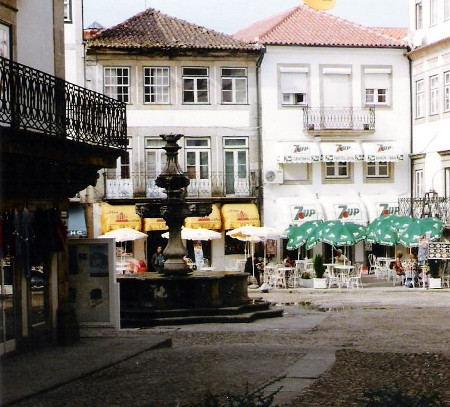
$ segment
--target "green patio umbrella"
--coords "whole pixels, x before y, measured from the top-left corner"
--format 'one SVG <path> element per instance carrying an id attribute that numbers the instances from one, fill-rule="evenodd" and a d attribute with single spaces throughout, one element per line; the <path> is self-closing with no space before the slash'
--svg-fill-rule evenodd
<path id="1" fill-rule="evenodd" d="M 366 241 L 370 243 L 374 243 L 383 245 L 388 246 L 395 246 L 398 242 L 398 237 L 396 228 L 393 226 L 393 222 L 398 221 L 397 217 L 395 215 L 391 216 L 381 216 L 371 222 L 367 228 L 367 236 Z"/>
<path id="2" fill-rule="evenodd" d="M 299 225 L 293 225 L 288 228 L 287 231 L 288 242 L 287 247 L 288 250 L 292 250 L 297 249 L 306 243 L 308 239 L 311 235 L 319 226 L 322 222 L 320 219 L 315 221 L 307 221 Z"/>
<path id="3" fill-rule="evenodd" d="M 353 245 L 366 238 L 367 231 L 365 226 L 351 222 L 343 222 L 338 220 L 336 221 L 327 221 L 322 224 L 319 233 L 320 241 L 336 246 L 346 246 Z"/>
<path id="4" fill-rule="evenodd" d="M 419 238 L 430 232 L 430 240 L 436 240 L 440 238 L 444 223 L 440 220 L 436 218 L 421 218 L 419 219 L 414 219 L 409 225 L 404 228 L 399 230 L 398 234 L 400 243 L 407 247 L 415 247 L 419 246 Z"/>

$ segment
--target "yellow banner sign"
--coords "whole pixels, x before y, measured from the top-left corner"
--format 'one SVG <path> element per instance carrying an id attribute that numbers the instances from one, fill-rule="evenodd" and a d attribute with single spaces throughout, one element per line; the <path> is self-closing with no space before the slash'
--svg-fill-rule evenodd
<path id="1" fill-rule="evenodd" d="M 320 10 L 328 10 L 332 9 L 335 5 L 335 0 L 304 0 L 304 4 L 308 6 L 313 9 Z"/>
<path id="2" fill-rule="evenodd" d="M 129 228 L 141 231 L 141 218 L 136 213 L 134 205 L 122 205 L 116 206 L 103 203 L 101 211 L 101 222 L 102 234 L 112 230 L 123 228 Z"/>
<path id="3" fill-rule="evenodd" d="M 154 231 L 167 230 L 168 228 L 164 219 L 162 218 L 144 218 L 143 221 L 143 232 Z"/>
<path id="4" fill-rule="evenodd" d="M 254 226 L 259 227 L 260 225 L 259 213 L 256 205 L 251 203 L 252 204 L 226 204 L 222 206 L 223 226 L 224 230 L 234 229 L 243 226 Z"/>
<path id="5" fill-rule="evenodd" d="M 208 216 L 202 217 L 188 217 L 185 219 L 184 226 L 190 228 L 200 228 L 216 230 L 220 230 L 222 226 L 221 217 L 219 208 L 216 204 L 212 204 L 212 212 Z"/>

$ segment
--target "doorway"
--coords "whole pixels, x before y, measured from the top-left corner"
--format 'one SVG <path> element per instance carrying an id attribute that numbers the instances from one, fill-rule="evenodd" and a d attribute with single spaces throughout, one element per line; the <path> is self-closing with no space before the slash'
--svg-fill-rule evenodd
<path id="1" fill-rule="evenodd" d="M 14 292 L 13 261 L 8 258 L 2 257 L 0 259 L 0 315 L 0 355 L 15 350 L 16 346 L 15 335 L 15 317 L 14 296 Z"/>

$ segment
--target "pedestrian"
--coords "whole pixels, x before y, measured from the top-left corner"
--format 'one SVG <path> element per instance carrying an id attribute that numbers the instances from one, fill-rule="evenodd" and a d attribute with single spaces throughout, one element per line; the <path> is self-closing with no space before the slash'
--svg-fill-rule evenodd
<path id="1" fill-rule="evenodd" d="M 254 276 L 255 277 L 257 281 L 257 285 L 260 286 L 261 284 L 260 278 L 260 274 L 261 264 L 257 258 L 256 254 L 253 254 L 253 256 L 248 257 L 245 265 L 244 272 Z"/>
<path id="2" fill-rule="evenodd" d="M 344 255 L 342 250 L 340 249 L 339 248 L 336 252 L 337 256 L 335 258 L 335 263 L 338 265 L 343 265 L 348 264 L 350 263 L 345 255 Z"/>
<path id="3" fill-rule="evenodd" d="M 155 253 L 153 255 L 151 259 L 151 263 L 154 271 L 155 272 L 162 274 L 163 273 L 164 263 L 164 257 L 162 252 L 163 250 L 162 246 L 158 246 Z"/>

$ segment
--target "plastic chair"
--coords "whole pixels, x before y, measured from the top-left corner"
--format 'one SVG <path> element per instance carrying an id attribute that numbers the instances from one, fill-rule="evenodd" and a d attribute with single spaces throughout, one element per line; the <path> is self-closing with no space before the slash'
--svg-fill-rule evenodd
<path id="1" fill-rule="evenodd" d="M 347 288 L 350 289 L 356 288 L 359 289 L 360 287 L 363 288 L 362 277 L 362 265 L 360 264 L 355 264 L 354 274 L 350 276 L 347 284 Z"/>

